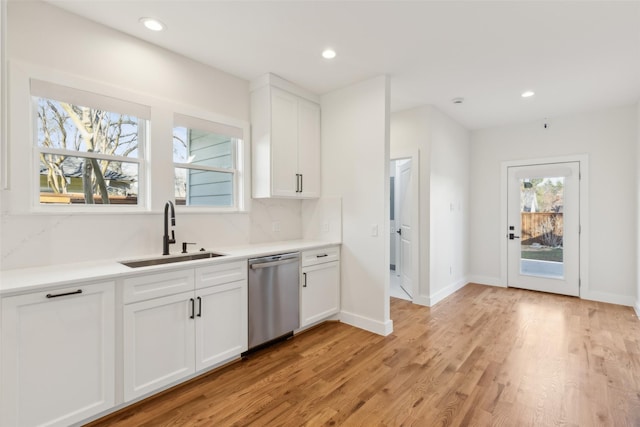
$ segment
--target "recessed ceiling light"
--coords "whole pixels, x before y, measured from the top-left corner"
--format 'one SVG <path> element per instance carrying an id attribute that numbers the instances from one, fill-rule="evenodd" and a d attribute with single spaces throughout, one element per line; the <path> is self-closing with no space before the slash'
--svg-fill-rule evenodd
<path id="1" fill-rule="evenodd" d="M 161 31 L 165 29 L 165 25 L 161 22 L 156 19 L 143 17 L 139 19 L 139 22 L 143 24 L 147 29 L 154 31 Z"/>
<path id="2" fill-rule="evenodd" d="M 531 97 L 535 95 L 535 92 L 531 91 L 526 91 L 521 94 L 521 97 L 526 98 Z"/>
<path id="3" fill-rule="evenodd" d="M 455 97 L 457 98 L 453 98 L 452 101 L 455 104 L 462 104 L 464 102 L 464 98 L 460 97 Z"/>
<path id="4" fill-rule="evenodd" d="M 328 59 L 332 59 L 336 57 L 336 52 L 332 49 L 325 49 L 322 53 L 323 58 Z"/>

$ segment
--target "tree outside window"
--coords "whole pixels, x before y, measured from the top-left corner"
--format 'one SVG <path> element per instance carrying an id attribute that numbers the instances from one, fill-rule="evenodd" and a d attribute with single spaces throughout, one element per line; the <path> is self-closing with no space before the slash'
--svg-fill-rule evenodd
<path id="1" fill-rule="evenodd" d="M 138 204 L 138 187 L 141 161 L 140 150 L 145 120 L 132 115 L 114 112 L 50 98 L 33 96 L 37 112 L 37 144 L 39 160 L 40 203 L 66 204 L 77 203 L 90 205 L 95 204 Z"/>

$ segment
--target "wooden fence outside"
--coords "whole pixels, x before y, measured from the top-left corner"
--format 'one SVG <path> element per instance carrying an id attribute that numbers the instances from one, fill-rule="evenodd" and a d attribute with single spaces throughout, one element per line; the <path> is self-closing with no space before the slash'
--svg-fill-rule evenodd
<path id="1" fill-rule="evenodd" d="M 563 233 L 563 214 L 552 212 L 521 212 L 521 237 L 523 244 L 528 245 L 535 243 L 548 246 L 561 246 Z"/>
<path id="2" fill-rule="evenodd" d="M 48 193 L 40 192 L 40 203 L 47 204 L 85 204 L 85 198 L 83 193 L 67 193 L 63 194 L 53 193 Z M 110 195 L 109 200 L 110 204 L 122 204 L 133 205 L 137 204 L 137 196 L 122 196 Z M 102 199 L 100 195 L 94 195 L 94 204 L 102 204 Z"/>

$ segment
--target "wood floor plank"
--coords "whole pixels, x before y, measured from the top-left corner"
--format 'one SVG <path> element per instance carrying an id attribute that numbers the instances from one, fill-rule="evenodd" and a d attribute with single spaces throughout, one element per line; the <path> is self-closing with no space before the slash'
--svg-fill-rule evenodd
<path id="1" fill-rule="evenodd" d="M 94 422 L 90 426 L 337 426 L 640 426 L 640 322 L 631 308 L 543 293 L 470 284 L 433 307 L 421 307 L 402 300 L 392 299 L 391 312 L 395 331 L 384 338 L 338 322 L 329 322 L 256 354 Z"/>

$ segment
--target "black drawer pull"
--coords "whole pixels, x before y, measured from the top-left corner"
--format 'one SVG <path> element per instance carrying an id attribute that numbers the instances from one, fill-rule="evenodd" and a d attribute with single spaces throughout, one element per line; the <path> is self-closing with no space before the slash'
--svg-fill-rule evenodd
<path id="1" fill-rule="evenodd" d="M 324 254 L 320 255 L 315 256 L 318 258 L 328 257 L 328 254 Z"/>
<path id="2" fill-rule="evenodd" d="M 304 282 L 303 283 L 303 287 L 307 287 L 307 273 L 305 273 L 307 272 L 303 273 Z"/>
<path id="3" fill-rule="evenodd" d="M 198 302 L 199 308 L 198 312 L 197 317 L 202 317 L 202 298 L 198 296 L 197 298 Z"/>
<path id="4" fill-rule="evenodd" d="M 195 319 L 195 300 L 192 298 L 190 298 L 191 310 L 191 315 L 188 317 L 191 319 Z"/>
<path id="5" fill-rule="evenodd" d="M 83 290 L 79 289 L 78 290 L 70 292 L 58 294 L 48 294 L 47 293 L 46 298 L 53 298 L 67 296 L 71 295 L 80 294 L 83 292 L 81 291 Z"/>

